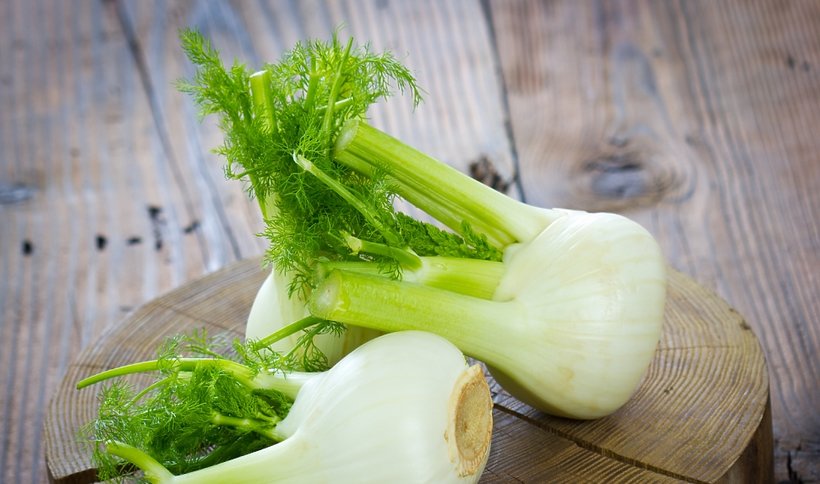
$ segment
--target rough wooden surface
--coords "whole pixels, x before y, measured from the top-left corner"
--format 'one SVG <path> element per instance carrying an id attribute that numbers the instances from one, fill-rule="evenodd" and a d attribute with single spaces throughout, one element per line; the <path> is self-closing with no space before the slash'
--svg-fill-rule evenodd
<path id="1" fill-rule="evenodd" d="M 239 185 L 223 181 L 220 161 L 208 151 L 220 141 L 213 122 L 198 123 L 192 104 L 173 89 L 173 80 L 190 72 L 175 43 L 177 27 L 200 27 L 227 54 L 255 63 L 274 58 L 297 39 L 326 35 L 341 22 L 357 37 L 406 57 L 428 92 L 427 102 L 413 114 L 406 99 L 373 110 L 374 123 L 497 187 L 537 205 L 616 210 L 644 223 L 659 239 L 671 265 L 716 292 L 740 312 L 762 343 L 769 369 L 777 481 L 820 482 L 820 297 L 820 222 L 820 137 L 820 3 L 813 0 L 772 1 L 458 1 L 454 2 L 334 1 L 173 2 L 118 0 L 9 0 L 0 2 L 0 394 L 0 481 L 41 482 L 47 479 L 41 430 L 48 402 L 73 357 L 112 324 L 143 303 L 198 276 L 261 253 L 265 245 L 253 235 L 261 228 L 256 210 Z"/>
<path id="2" fill-rule="evenodd" d="M 495 421 L 492 451 L 484 482 L 553 482 L 561 480 L 580 482 L 647 481 L 727 482 L 740 475 L 738 482 L 764 482 L 771 473 L 771 422 L 763 417 L 768 407 L 768 379 L 760 344 L 743 319 L 723 301 L 678 272 L 672 272 L 664 333 L 648 374 L 632 399 L 613 416 L 585 422 L 549 417 L 519 402 L 494 385 Z M 94 418 L 96 409 L 96 389 L 75 390 L 76 382 L 99 371 L 153 357 L 163 337 L 204 328 L 213 336 L 241 337 L 250 306 L 265 274 L 256 260 L 244 261 L 152 300 L 120 323 L 113 326 L 73 360 L 56 392 L 46 415 L 44 434 L 49 473 L 55 482 L 93 482 L 87 444 L 78 443 L 79 428 Z M 766 458 L 737 461 L 749 444 L 763 445 Z"/>

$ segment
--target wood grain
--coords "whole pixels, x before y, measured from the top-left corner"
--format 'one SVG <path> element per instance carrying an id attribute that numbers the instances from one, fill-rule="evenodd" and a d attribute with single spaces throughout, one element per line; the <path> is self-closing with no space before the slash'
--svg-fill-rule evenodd
<path id="1" fill-rule="evenodd" d="M 671 264 L 718 293 L 740 311 L 761 340 L 770 370 L 777 481 L 820 482 L 820 355 L 819 248 L 820 139 L 815 134 L 820 123 L 820 4 L 814 0 L 708 1 L 543 1 L 465 0 L 446 2 L 257 0 L 224 2 L 103 0 L 11 0 L 0 2 L 0 411 L 0 481 L 41 482 L 46 479 L 41 431 L 47 403 L 71 359 L 105 329 L 141 304 L 179 285 L 240 259 L 259 255 L 265 246 L 255 235 L 261 221 L 241 185 L 222 181 L 220 161 L 209 152 L 221 139 L 212 122 L 200 123 L 188 99 L 174 92 L 174 80 L 190 72 L 174 42 L 178 26 L 201 27 L 226 53 L 254 64 L 275 58 L 297 39 L 326 35 L 339 24 L 376 48 L 391 48 L 415 70 L 429 95 L 416 112 L 402 99 L 373 109 L 373 123 L 479 178 L 533 204 L 616 210 L 645 224 L 660 241 Z"/>
<path id="2" fill-rule="evenodd" d="M 626 405 L 612 416 L 584 422 L 547 416 L 515 400 L 495 385 L 495 420 L 492 453 L 485 480 L 535 482 L 574 481 L 600 482 L 683 481 L 694 482 L 729 482 L 734 475 L 744 475 L 743 482 L 765 482 L 772 474 L 772 459 L 742 460 L 735 466 L 745 449 L 760 435 L 768 436 L 763 454 L 771 455 L 770 422 L 763 417 L 768 407 L 768 381 L 762 350 L 746 323 L 727 304 L 680 273 L 671 272 L 665 328 L 654 360 L 638 391 Z M 152 357 L 164 337 L 204 328 L 212 335 L 241 336 L 251 303 L 264 276 L 258 260 L 245 261 L 186 285 L 152 301 L 102 335 L 72 362 L 51 403 L 45 425 L 46 454 L 50 476 L 57 482 L 89 482 L 94 476 L 90 469 L 88 448 L 77 440 L 79 428 L 94 418 L 96 407 L 95 389 L 75 390 L 76 382 L 99 371 Z"/>
<path id="3" fill-rule="evenodd" d="M 163 153 L 156 143 L 151 112 L 119 21 L 108 3 L 1 2 L 0 54 L 2 74 L 0 121 L 0 185 L 4 194 L 0 212 L 2 259 L 0 265 L 1 363 L 0 430 L 0 480 L 7 482 L 41 482 L 45 480 L 41 432 L 46 404 L 71 358 L 106 326 L 143 302 L 203 272 L 200 241 L 183 230 L 192 220 L 178 201 L 179 187 L 168 174 Z M 193 256 L 192 264 L 180 260 L 183 253 Z"/>

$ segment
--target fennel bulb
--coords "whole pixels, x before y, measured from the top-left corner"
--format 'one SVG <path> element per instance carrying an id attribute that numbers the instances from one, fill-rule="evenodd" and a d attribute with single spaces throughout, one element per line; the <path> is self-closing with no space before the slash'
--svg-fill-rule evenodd
<path id="1" fill-rule="evenodd" d="M 245 339 L 249 341 L 262 339 L 280 330 L 290 324 L 310 316 L 303 299 L 297 294 L 290 296 L 288 292 L 289 277 L 273 268 L 260 287 L 252 303 L 245 327 Z M 313 335 L 312 342 L 323 357 L 322 366 L 331 366 L 358 346 L 382 333 L 381 332 L 353 326 L 345 329 L 341 334 L 326 332 Z M 295 332 L 269 344 L 271 350 L 286 353 L 295 348 L 302 355 L 306 348 L 298 343 L 303 333 Z M 296 355 L 297 361 L 300 355 Z"/>
<path id="2" fill-rule="evenodd" d="M 396 193 L 458 233 L 467 224 L 504 249 L 503 269 L 491 298 L 475 298 L 407 282 L 377 281 L 339 270 L 326 279 L 308 303 L 312 315 L 381 330 L 422 329 L 446 336 L 468 354 L 486 362 L 501 385 L 514 396 L 547 413 L 585 419 L 608 415 L 624 404 L 633 393 L 650 362 L 662 330 L 666 292 L 666 263 L 656 241 L 645 228 L 621 215 L 535 207 L 510 198 L 355 118 L 347 122 L 337 139 L 334 154 L 336 160 L 364 174 L 382 173 L 396 189 Z M 402 314 L 389 322 L 376 316 Z"/>
<path id="3" fill-rule="evenodd" d="M 510 246 L 503 262 L 506 268 L 491 301 L 417 284 L 340 271 L 330 274 L 308 303 L 312 315 L 384 331 L 412 329 L 429 331 L 445 336 L 467 354 L 485 362 L 498 382 L 515 397 L 547 413 L 587 420 L 611 414 L 626 402 L 633 393 L 652 358 L 661 331 L 665 300 L 665 265 L 653 237 L 638 225 L 619 215 L 564 211 L 531 241 Z"/>
<path id="4" fill-rule="evenodd" d="M 106 451 L 129 461 L 141 468 L 150 482 L 159 483 L 325 483 L 476 483 L 488 460 L 492 430 L 492 402 L 488 385 L 479 366 L 469 366 L 462 353 L 444 338 L 426 332 L 406 331 L 380 336 L 355 349 L 329 370 L 321 373 L 261 373 L 251 379 L 258 388 L 279 387 L 284 379 L 301 386 L 288 414 L 270 431 L 280 442 L 248 454 L 188 473 L 175 475 L 145 452 L 131 445 L 115 441 L 106 443 Z M 224 369 L 240 377 L 248 377 L 237 363 Z M 200 360 L 198 364 L 217 365 L 220 361 Z"/>

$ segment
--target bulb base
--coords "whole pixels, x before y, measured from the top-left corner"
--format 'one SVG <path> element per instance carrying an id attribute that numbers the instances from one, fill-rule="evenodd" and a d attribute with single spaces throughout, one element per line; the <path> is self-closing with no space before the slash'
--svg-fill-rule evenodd
<path id="1" fill-rule="evenodd" d="M 474 364 L 461 374 L 455 385 L 449 401 L 449 424 L 445 435 L 450 451 L 450 458 L 456 464 L 458 475 L 462 477 L 477 475 L 482 472 L 489 456 L 492 435 L 493 419 L 492 413 L 493 405 L 489 387 L 481 367 Z"/>

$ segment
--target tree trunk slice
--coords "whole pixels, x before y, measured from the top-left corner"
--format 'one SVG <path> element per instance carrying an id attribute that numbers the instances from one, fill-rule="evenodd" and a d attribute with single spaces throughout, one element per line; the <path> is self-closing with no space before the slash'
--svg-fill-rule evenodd
<path id="1" fill-rule="evenodd" d="M 655 358 L 634 397 L 614 415 L 591 421 L 577 421 L 549 416 L 520 403 L 494 384 L 495 420 L 492 452 L 482 482 L 628 481 L 765 482 L 772 481 L 772 435 L 766 366 L 758 341 L 742 317 L 721 299 L 678 272 L 671 270 L 665 327 Z M 77 380 L 112 367 L 153 357 L 159 344 L 169 335 L 205 327 L 211 335 L 241 336 L 252 300 L 266 275 L 257 259 L 244 261 L 190 283 L 144 305 L 120 323 L 109 328 L 95 343 L 83 350 L 69 368 L 50 405 L 45 424 L 46 458 L 51 481 L 62 483 L 93 482 L 89 448 L 77 438 L 79 427 L 95 418 L 96 389 L 75 390 Z"/>

